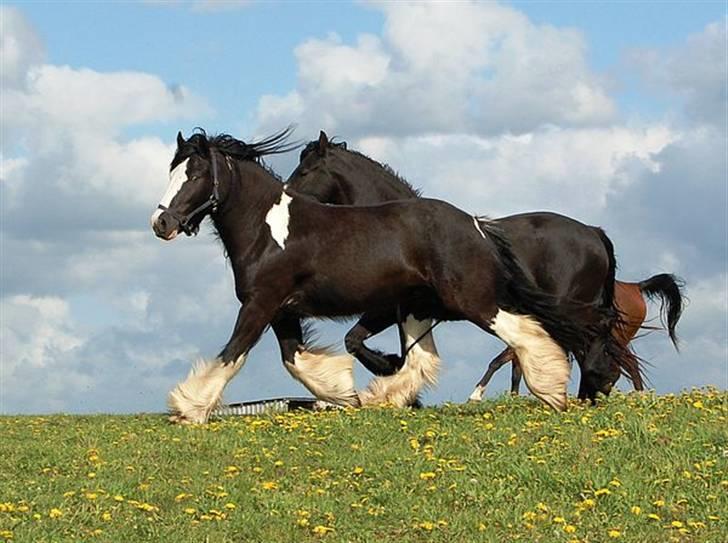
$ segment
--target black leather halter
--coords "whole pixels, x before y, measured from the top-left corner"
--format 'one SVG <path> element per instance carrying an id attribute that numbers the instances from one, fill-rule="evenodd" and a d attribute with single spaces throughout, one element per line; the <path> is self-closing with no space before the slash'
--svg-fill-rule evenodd
<path id="1" fill-rule="evenodd" d="M 186 215 L 180 215 L 162 204 L 158 204 L 158 209 L 166 212 L 178 221 L 181 230 L 188 236 L 197 235 L 199 228 L 199 223 L 193 226 L 189 223 L 194 217 L 210 208 L 212 213 L 216 212 L 220 201 L 219 188 L 218 169 L 214 149 L 210 146 L 210 157 L 212 173 L 213 189 L 211 196 L 202 204 Z"/>

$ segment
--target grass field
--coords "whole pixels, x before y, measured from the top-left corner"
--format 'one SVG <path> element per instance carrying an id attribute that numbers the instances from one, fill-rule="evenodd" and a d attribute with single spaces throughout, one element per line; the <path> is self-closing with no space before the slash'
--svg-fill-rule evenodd
<path id="1" fill-rule="evenodd" d="M 357 541 L 526 542 L 679 541 L 728 542 L 728 392 L 699 390 L 679 395 L 614 395 L 594 409 L 574 402 L 565 414 L 552 413 L 529 398 L 502 398 L 477 405 L 457 405 L 417 410 L 373 409 L 231 418 L 200 427 L 174 427 L 159 415 L 119 416 L 0 416 L 0 541 L 221 542 Z"/>

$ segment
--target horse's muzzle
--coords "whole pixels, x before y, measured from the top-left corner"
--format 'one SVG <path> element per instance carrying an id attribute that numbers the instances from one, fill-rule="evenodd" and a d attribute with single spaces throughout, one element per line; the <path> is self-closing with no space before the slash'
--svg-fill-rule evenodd
<path id="1" fill-rule="evenodd" d="M 163 212 L 153 221 L 152 228 L 156 236 L 162 239 L 170 241 L 176 237 L 179 232 L 179 221 L 170 214 L 166 212 Z"/>

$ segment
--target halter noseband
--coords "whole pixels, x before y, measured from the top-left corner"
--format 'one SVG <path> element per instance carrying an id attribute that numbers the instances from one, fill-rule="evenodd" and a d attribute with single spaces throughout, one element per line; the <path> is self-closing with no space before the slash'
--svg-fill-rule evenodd
<path id="1" fill-rule="evenodd" d="M 216 213 L 220 200 L 219 189 L 218 168 L 214 153 L 214 149 L 210 146 L 210 158 L 212 169 L 213 190 L 209 199 L 186 215 L 179 215 L 171 209 L 161 204 L 158 205 L 158 209 L 168 213 L 178 222 L 182 231 L 188 236 L 197 235 L 199 228 L 199 224 L 192 226 L 189 221 L 196 216 L 211 207 L 211 213 Z"/>

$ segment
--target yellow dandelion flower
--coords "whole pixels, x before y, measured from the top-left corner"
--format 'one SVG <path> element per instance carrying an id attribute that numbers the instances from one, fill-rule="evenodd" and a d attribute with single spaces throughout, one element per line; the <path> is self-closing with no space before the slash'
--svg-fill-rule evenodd
<path id="1" fill-rule="evenodd" d="M 654 520 L 659 521 L 662 519 L 657 514 L 651 513 L 647 515 L 648 518 Z"/>
<path id="2" fill-rule="evenodd" d="M 83 495 L 89 500 L 96 500 L 98 496 L 99 495 L 93 492 L 87 492 Z"/>
<path id="3" fill-rule="evenodd" d="M 49 513 L 49 517 L 52 518 L 56 518 L 60 517 L 64 514 L 63 513 L 60 509 L 56 508 L 52 508 Z"/>
<path id="4" fill-rule="evenodd" d="M 303 527 L 307 527 L 310 523 L 309 519 L 307 518 L 299 518 L 297 521 L 297 525 Z"/>
<path id="5" fill-rule="evenodd" d="M 630 510 L 634 515 L 640 515 L 642 510 L 641 509 L 639 506 L 632 506 Z"/>
<path id="6" fill-rule="evenodd" d="M 707 519 L 714 521 L 719 521 L 720 519 L 720 517 L 716 515 L 708 515 Z"/>
<path id="7" fill-rule="evenodd" d="M 555 517 L 553 518 L 553 522 L 557 524 L 561 524 L 565 523 L 565 518 L 558 516 L 560 517 Z"/>
<path id="8" fill-rule="evenodd" d="M 595 496 L 607 495 L 611 494 L 611 491 L 607 488 L 603 488 L 596 490 L 594 493 Z"/>
<path id="9" fill-rule="evenodd" d="M 110 521 L 112 518 L 112 516 L 110 512 L 106 511 L 104 512 L 103 512 L 101 516 L 102 520 L 106 521 Z"/>
<path id="10" fill-rule="evenodd" d="M 546 512 L 550 511 L 549 510 L 548 506 L 545 504 L 541 502 L 539 502 L 536 507 L 539 511 Z"/>
<path id="11" fill-rule="evenodd" d="M 692 405 L 694 408 L 699 409 L 703 409 L 704 407 L 704 405 L 702 401 L 698 400 L 694 402 L 693 401 Z"/>
<path id="12" fill-rule="evenodd" d="M 13 532 L 9 530 L 0 530 L 0 538 L 4 539 L 9 540 L 13 539 Z"/>
<path id="13" fill-rule="evenodd" d="M 659 499 L 653 502 L 653 504 L 657 507 L 662 507 L 665 505 L 665 501 L 661 499 Z"/>
<path id="14" fill-rule="evenodd" d="M 621 533 L 620 531 L 615 529 L 612 529 L 608 531 L 608 536 L 611 538 L 617 538 L 621 537 Z"/>
<path id="15" fill-rule="evenodd" d="M 563 529 L 565 532 L 570 534 L 576 532 L 576 526 L 569 524 L 565 524 L 563 528 Z"/>
<path id="16" fill-rule="evenodd" d="M 478 526 L 478 531 L 485 531 L 487 527 L 486 526 L 484 523 L 480 523 Z"/>
<path id="17" fill-rule="evenodd" d="M 75 491 L 68 491 L 63 493 L 63 497 L 66 498 L 71 497 L 75 495 Z"/>
<path id="18" fill-rule="evenodd" d="M 179 503 L 180 502 L 192 496 L 192 494 L 184 493 L 184 492 L 175 496 L 174 500 Z"/>
<path id="19" fill-rule="evenodd" d="M 364 472 L 364 468 L 360 466 L 357 466 L 352 470 L 353 474 L 358 475 L 363 473 Z"/>
<path id="20" fill-rule="evenodd" d="M 120 494 L 116 494 L 118 495 L 114 496 L 114 501 L 117 502 L 123 502 L 125 497 Z"/>
<path id="21" fill-rule="evenodd" d="M 424 521 L 420 523 L 419 522 L 418 527 L 421 529 L 427 531 L 431 531 L 435 528 L 435 524 L 432 522 L 428 521 Z"/>
<path id="22" fill-rule="evenodd" d="M 191 515 L 195 514 L 197 509 L 189 507 L 191 508 L 185 508 L 184 511 L 186 514 Z"/>
<path id="23" fill-rule="evenodd" d="M 675 520 L 671 522 L 670 526 L 674 528 L 681 528 L 684 526 L 683 522 Z"/>
<path id="24" fill-rule="evenodd" d="M 39 520 L 43 517 L 40 514 L 36 513 L 34 514 L 33 515 L 33 519 L 35 520 Z"/>
<path id="25" fill-rule="evenodd" d="M 277 482 L 273 481 L 266 481 L 261 484 L 262 488 L 266 490 L 274 490 L 278 488 L 279 486 Z"/>
<path id="26" fill-rule="evenodd" d="M 312 533 L 318 536 L 324 536 L 329 533 L 334 531 L 334 529 L 330 527 L 321 525 L 317 525 L 312 529 Z"/>
<path id="27" fill-rule="evenodd" d="M 418 477 L 422 480 L 430 480 L 435 478 L 436 474 L 433 472 L 421 472 Z"/>
<path id="28" fill-rule="evenodd" d="M 230 503 L 226 503 L 225 506 L 226 509 L 233 510 L 237 508 L 236 504 L 229 502 Z"/>

